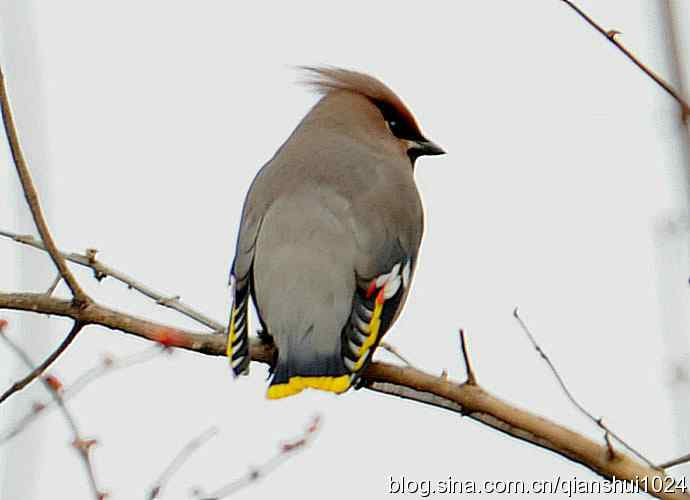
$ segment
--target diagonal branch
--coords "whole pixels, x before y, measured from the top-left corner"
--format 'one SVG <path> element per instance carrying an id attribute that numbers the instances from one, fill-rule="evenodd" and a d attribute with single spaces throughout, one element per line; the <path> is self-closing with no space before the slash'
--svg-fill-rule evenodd
<path id="1" fill-rule="evenodd" d="M 398 349 L 393 345 L 386 342 L 381 342 L 379 345 L 380 348 L 388 352 L 405 364 L 405 365 L 410 366 L 414 366 L 406 357 L 402 355 Z"/>
<path id="2" fill-rule="evenodd" d="M 210 328 L 217 333 L 224 333 L 226 327 L 189 306 L 180 300 L 179 296 L 170 297 L 138 281 L 122 272 L 104 264 L 95 258 L 97 251 L 93 249 L 88 249 L 85 254 L 71 253 L 59 250 L 60 255 L 66 260 L 91 269 L 95 277 L 99 281 L 109 276 L 125 284 L 129 288 L 133 289 L 152 299 L 158 304 L 176 311 Z M 39 250 L 47 251 L 46 247 L 42 242 L 30 235 L 21 235 L 13 232 L 0 229 L 0 236 L 12 239 L 12 240 Z"/>
<path id="3" fill-rule="evenodd" d="M 90 449 L 96 442 L 92 439 L 84 439 L 81 435 L 79 429 L 73 416 L 66 406 L 60 391 L 59 384 L 51 382 L 48 378 L 41 378 L 42 382 L 61 410 L 63 415 L 71 430 L 74 438 L 72 444 L 79 453 L 88 475 L 89 483 L 95 500 L 104 500 L 107 494 L 100 490 L 96 480 L 92 461 L 90 455 Z M 0 331 L 0 337 L 10 348 L 24 363 L 29 369 L 33 369 L 33 363 L 27 353 Z"/>
<path id="4" fill-rule="evenodd" d="M 160 497 L 163 488 L 171 478 L 190 456 L 218 433 L 218 430 L 215 426 L 207 429 L 202 433 L 184 446 L 168 466 L 159 477 L 151 488 L 146 500 L 153 500 Z"/>
<path id="5" fill-rule="evenodd" d="M 8 398 L 15 393 L 23 389 L 34 380 L 42 375 L 45 371 L 66 349 L 74 340 L 84 326 L 84 324 L 77 320 L 68 334 L 56 350 L 49 355 L 44 362 L 34 368 L 28 375 L 17 381 L 0 396 L 0 405 Z"/>
<path id="6" fill-rule="evenodd" d="M 601 34 L 641 70 L 678 102 L 681 107 L 682 113 L 684 120 L 690 115 L 690 107 L 680 94 L 667 82 L 644 64 L 641 61 L 616 39 L 616 35 L 620 33 L 615 30 L 606 30 L 595 21 L 573 2 L 569 0 L 560 0 L 574 11 L 591 26 Z"/>
<path id="7" fill-rule="evenodd" d="M 409 367 L 398 366 L 380 362 L 370 363 L 363 376 L 365 387 L 376 392 L 392 395 L 465 415 L 494 429 L 560 455 L 589 469 L 607 479 L 617 478 L 621 480 L 654 483 L 654 477 L 664 481 L 665 473 L 620 451 L 611 457 L 607 446 L 545 418 L 519 408 L 495 396 L 478 385 L 462 384 Z M 223 336 L 195 333 L 142 319 L 93 303 L 82 309 L 69 301 L 40 294 L 13 293 L 0 293 L 0 308 L 67 317 L 148 339 L 172 347 L 177 347 L 209 355 L 225 356 L 226 342 Z M 250 349 L 252 361 L 272 363 L 273 347 L 254 340 Z M 690 495 L 676 490 L 661 492 L 648 492 L 659 498 L 690 500 Z"/>
<path id="8" fill-rule="evenodd" d="M 615 439 L 651 468 L 657 468 L 654 464 L 605 425 L 602 418 L 597 418 L 583 406 L 578 401 L 569 390 L 564 380 L 550 359 L 542 349 L 525 323 L 520 316 L 517 307 L 513 311 L 513 315 L 537 352 L 547 365 L 570 402 L 584 415 L 604 431 L 608 452 L 611 455 L 615 455 L 611 446 L 608 440 L 609 435 Z"/>
<path id="9" fill-rule="evenodd" d="M 209 494 L 205 494 L 201 491 L 197 489 L 195 496 L 201 500 L 220 500 L 230 496 L 265 477 L 295 454 L 305 449 L 311 442 L 320 428 L 321 417 L 317 415 L 313 418 L 311 422 L 302 434 L 297 438 L 281 444 L 276 454 L 259 466 L 250 468 L 246 474 L 220 488 L 216 491 Z"/>
<path id="10" fill-rule="evenodd" d="M 672 460 L 663 463 L 658 466 L 664 469 L 672 467 L 690 462 L 690 454 L 687 454 Z"/>
<path id="11" fill-rule="evenodd" d="M 158 346 L 154 346 L 122 358 L 114 358 L 108 355 L 98 364 L 85 372 L 70 384 L 65 386 L 61 392 L 62 400 L 66 402 L 73 398 L 92 382 L 109 373 L 147 362 L 167 351 Z M 0 431 L 0 446 L 4 444 L 27 429 L 32 423 L 46 413 L 50 408 L 55 406 L 57 402 L 52 399 L 52 405 L 50 401 L 35 402 L 31 410 L 10 427 Z"/>
<path id="12" fill-rule="evenodd" d="M 38 231 L 54 264 L 70 289 L 74 299 L 77 304 L 83 305 L 89 302 L 89 297 L 82 289 L 69 269 L 65 261 L 59 253 L 50 233 L 40 205 L 39 198 L 21 149 L 6 90 L 4 75 L 0 68 L 0 107 L 7 138 L 16 169 L 22 186 L 24 195 L 28 204 L 34 221 Z"/>

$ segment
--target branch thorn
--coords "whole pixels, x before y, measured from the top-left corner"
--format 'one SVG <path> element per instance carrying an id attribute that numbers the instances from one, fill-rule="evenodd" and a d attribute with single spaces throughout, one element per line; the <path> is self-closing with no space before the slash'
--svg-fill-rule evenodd
<path id="1" fill-rule="evenodd" d="M 470 362 L 468 350 L 465 337 L 464 330 L 460 328 L 459 332 L 461 345 L 461 349 L 464 362 L 467 374 L 467 379 L 466 384 L 471 385 L 476 385 L 476 378 L 472 367 Z"/>
<path id="2" fill-rule="evenodd" d="M 87 248 L 85 252 L 85 256 L 87 257 L 89 264 L 94 264 L 96 260 L 96 254 L 98 253 L 98 249 L 92 248 Z"/>

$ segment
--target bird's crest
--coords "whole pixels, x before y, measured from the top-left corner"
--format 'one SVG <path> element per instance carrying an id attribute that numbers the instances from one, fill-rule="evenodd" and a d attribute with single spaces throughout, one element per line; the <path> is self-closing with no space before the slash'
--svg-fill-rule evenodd
<path id="1" fill-rule="evenodd" d="M 419 127 L 413 115 L 400 98 L 387 86 L 379 80 L 365 73 L 328 66 L 315 67 L 302 65 L 301 69 L 309 75 L 302 82 L 321 94 L 326 95 L 334 91 L 342 90 L 357 93 L 366 97 L 376 104 L 387 119 L 394 117 L 404 122 L 407 128 L 421 135 Z"/>

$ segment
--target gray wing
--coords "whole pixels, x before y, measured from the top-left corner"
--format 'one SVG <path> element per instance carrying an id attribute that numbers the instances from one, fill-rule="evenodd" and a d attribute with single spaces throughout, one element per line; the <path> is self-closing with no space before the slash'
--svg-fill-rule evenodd
<path id="1" fill-rule="evenodd" d="M 248 372 L 250 359 L 249 352 L 249 333 L 248 316 L 252 282 L 252 270 L 257 240 L 263 219 L 271 198 L 271 193 L 267 191 L 265 176 L 270 163 L 260 170 L 251 185 L 244 203 L 234 259 L 230 271 L 230 283 L 233 300 L 228 328 L 227 354 L 234 374 L 238 375 Z"/>

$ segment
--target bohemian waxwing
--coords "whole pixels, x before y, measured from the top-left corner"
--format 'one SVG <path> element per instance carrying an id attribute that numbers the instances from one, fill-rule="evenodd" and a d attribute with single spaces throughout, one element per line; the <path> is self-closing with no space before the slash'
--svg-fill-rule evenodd
<path id="1" fill-rule="evenodd" d="M 250 294 L 262 325 L 264 339 L 272 339 L 277 348 L 267 395 L 270 400 L 296 394 L 309 387 L 341 394 L 355 383 L 384 335 L 398 317 L 410 289 L 424 227 L 423 207 L 414 179 L 414 164 L 418 156 L 443 154 L 444 150 L 423 136 L 411 112 L 391 89 L 375 78 L 359 72 L 329 67 L 305 69 L 311 77 L 306 82 L 323 95 L 269 162 L 257 174 L 246 196 L 231 274 L 233 297 L 227 351 L 234 374 L 245 373 L 249 366 L 248 305 Z"/>

